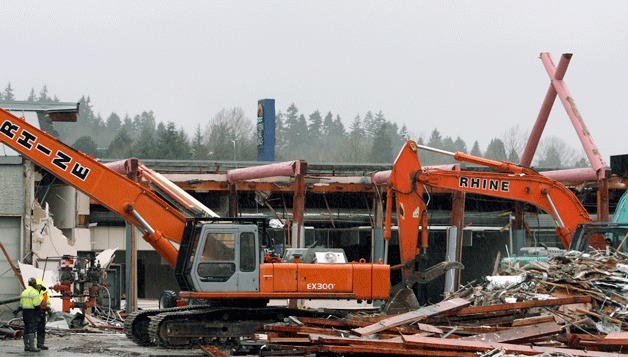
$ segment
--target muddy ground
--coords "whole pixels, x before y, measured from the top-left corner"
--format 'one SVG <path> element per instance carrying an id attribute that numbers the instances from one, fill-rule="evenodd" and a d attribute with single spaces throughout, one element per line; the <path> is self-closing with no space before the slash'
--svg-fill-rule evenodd
<path id="1" fill-rule="evenodd" d="M 61 331 L 53 331 L 47 334 L 46 345 L 51 349 L 37 353 L 24 351 L 24 345 L 22 339 L 12 339 L 0 340 L 0 355 L 5 356 L 63 356 L 67 357 L 90 356 L 201 356 L 205 355 L 200 349 L 172 350 L 156 347 L 145 347 L 139 346 L 128 340 L 123 333 L 73 333 Z"/>

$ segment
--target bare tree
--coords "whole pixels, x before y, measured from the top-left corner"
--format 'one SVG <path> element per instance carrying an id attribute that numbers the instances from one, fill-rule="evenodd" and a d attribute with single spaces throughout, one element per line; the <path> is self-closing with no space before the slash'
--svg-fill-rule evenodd
<path id="1" fill-rule="evenodd" d="M 254 127 L 252 121 L 245 114 L 244 109 L 239 108 L 224 109 L 217 113 L 207 124 L 205 130 L 205 136 L 210 153 L 210 158 L 220 160 L 233 160 L 234 158 L 238 160 L 251 160 L 254 156 L 255 145 L 254 136 Z"/>
<path id="2" fill-rule="evenodd" d="M 521 157 L 528 139 L 530 135 L 529 130 L 523 130 L 518 123 L 517 125 L 511 127 L 505 132 L 503 136 L 503 140 L 505 151 L 509 156 L 509 158 Z"/>
<path id="3" fill-rule="evenodd" d="M 549 137 L 541 139 L 536 155 L 536 166 L 557 168 L 562 167 L 570 167 L 574 165 L 578 158 L 582 156 L 582 154 L 577 154 L 577 151 L 563 140 L 556 136 L 549 136 Z"/>

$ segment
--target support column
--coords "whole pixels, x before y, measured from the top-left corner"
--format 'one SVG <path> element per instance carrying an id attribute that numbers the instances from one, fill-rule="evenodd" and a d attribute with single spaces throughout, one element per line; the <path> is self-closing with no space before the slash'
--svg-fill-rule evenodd
<path id="1" fill-rule="evenodd" d="M 234 183 L 229 185 L 229 217 L 237 217 L 238 215 L 238 205 L 237 188 L 237 184 Z"/>
<path id="2" fill-rule="evenodd" d="M 126 282 L 126 287 L 125 291 L 126 299 L 125 313 L 129 314 L 137 310 L 137 259 L 136 238 L 135 229 L 133 225 L 127 222 L 126 225 L 126 242 L 125 246 L 126 266 L 125 272 Z"/>
<path id="3" fill-rule="evenodd" d="M 448 232 L 447 251 L 447 260 L 450 261 L 461 262 L 462 258 L 462 247 L 464 214 L 465 198 L 466 196 L 464 192 L 453 192 L 453 194 L 451 228 Z M 445 294 L 454 292 L 459 289 L 460 283 L 460 269 L 450 269 L 445 276 Z"/>
<path id="4" fill-rule="evenodd" d="M 384 246 L 383 231 L 384 223 L 383 207 L 381 197 L 376 193 L 373 199 L 373 213 L 374 219 L 371 238 L 371 263 L 377 263 L 381 258 L 384 262 Z M 393 199 L 388 197 L 385 199 Z"/>
<path id="5" fill-rule="evenodd" d="M 303 160 L 300 164 L 295 176 L 295 189 L 293 199 L 292 235 L 293 239 L 296 244 L 297 248 L 301 248 L 305 247 L 304 213 L 305 197 L 305 175 L 307 171 L 307 164 Z"/>
<path id="6" fill-rule="evenodd" d="M 597 205 L 597 222 L 609 222 L 609 182 L 608 178 L 610 175 L 609 173 L 605 178 L 598 180 Z"/>

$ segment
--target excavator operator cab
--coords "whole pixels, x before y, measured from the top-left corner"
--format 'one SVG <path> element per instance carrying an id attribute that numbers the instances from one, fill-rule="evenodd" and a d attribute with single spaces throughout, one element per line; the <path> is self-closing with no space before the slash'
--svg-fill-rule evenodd
<path id="1" fill-rule="evenodd" d="M 179 256 L 175 270 L 175 274 L 182 290 L 187 291 L 218 292 L 256 292 L 260 290 L 259 273 L 260 265 L 263 260 L 263 247 L 260 238 L 263 234 L 265 226 L 263 220 L 250 220 L 226 219 L 199 221 L 189 227 L 181 243 Z"/>
<path id="2" fill-rule="evenodd" d="M 214 292 L 225 291 L 233 292 L 238 291 L 259 291 L 259 269 L 261 254 L 261 250 L 258 238 L 258 226 L 253 224 L 207 224 L 202 227 L 198 240 L 197 248 L 193 257 L 191 269 L 191 277 L 196 291 Z"/>
<path id="3" fill-rule="evenodd" d="M 570 249 L 585 252 L 593 250 L 605 250 L 607 246 L 612 250 L 617 250 L 621 252 L 628 252 L 628 223 L 586 223 L 578 226 L 571 244 Z"/>

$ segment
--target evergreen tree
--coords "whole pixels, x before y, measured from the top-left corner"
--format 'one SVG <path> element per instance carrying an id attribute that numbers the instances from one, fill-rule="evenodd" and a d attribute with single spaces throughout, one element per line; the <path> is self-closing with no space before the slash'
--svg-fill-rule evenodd
<path id="1" fill-rule="evenodd" d="M 108 158 L 115 159 L 124 159 L 128 158 L 132 156 L 132 149 L 133 139 L 129 135 L 124 125 L 118 132 L 110 144 L 108 148 L 107 153 Z"/>
<path id="2" fill-rule="evenodd" d="M 477 140 L 475 141 L 470 153 L 471 155 L 479 157 L 482 157 L 482 153 L 478 142 Z"/>
<path id="3" fill-rule="evenodd" d="M 371 156 L 370 160 L 375 163 L 392 163 L 392 155 L 391 153 L 393 149 L 391 140 L 387 132 L 388 127 L 388 123 L 384 121 L 381 125 L 379 130 L 376 131 L 376 133 L 371 151 Z"/>
<path id="4" fill-rule="evenodd" d="M 293 103 L 287 110 L 285 126 L 286 125 L 287 159 L 303 159 L 304 146 L 307 133 L 307 123 L 304 115 L 300 115 L 297 107 Z"/>
<path id="5" fill-rule="evenodd" d="M 410 139 L 410 136 L 407 128 L 405 124 L 404 123 L 399 131 L 399 136 L 402 141 L 403 142 L 404 142 Z"/>
<path id="6" fill-rule="evenodd" d="M 505 149 L 504 143 L 498 138 L 492 139 L 487 148 L 485 155 L 486 158 L 498 161 L 507 161 L 507 155 Z"/>
<path id="7" fill-rule="evenodd" d="M 12 87 L 10 81 L 4 91 L 4 95 L 2 96 L 0 92 L 0 99 L 7 101 L 14 101 L 16 100 L 13 92 L 14 91 Z"/>
<path id="8" fill-rule="evenodd" d="M 33 102 L 37 101 L 37 96 L 35 92 L 34 88 L 32 88 L 27 99 L 28 102 Z"/>
<path id="9" fill-rule="evenodd" d="M 122 124 L 122 122 L 119 116 L 114 112 L 112 112 L 107 119 L 105 124 L 107 131 L 111 132 L 112 133 L 117 133 L 117 132 L 120 128 Z"/>
<path id="10" fill-rule="evenodd" d="M 52 100 L 48 95 L 48 90 L 46 85 L 44 85 L 40 91 L 38 100 L 36 101 L 41 102 L 51 102 Z"/>
<path id="11" fill-rule="evenodd" d="M 454 143 L 454 146 L 455 150 L 453 151 L 467 153 L 467 148 L 466 144 L 463 139 L 462 139 L 458 136 Z"/>
<path id="12" fill-rule="evenodd" d="M 367 161 L 367 156 L 366 154 L 368 146 L 365 137 L 365 132 L 362 126 L 362 122 L 358 114 L 354 119 L 350 126 L 350 131 L 343 152 L 342 160 L 346 162 L 357 163 Z"/>
<path id="13" fill-rule="evenodd" d="M 184 132 L 177 130 L 174 122 L 169 122 L 164 125 L 161 121 L 158 125 L 156 133 L 156 158 L 170 160 L 183 160 L 191 158 L 191 149 Z"/>
<path id="14" fill-rule="evenodd" d="M 143 112 L 139 115 L 136 115 L 133 121 L 135 127 L 138 128 L 139 134 L 133 146 L 132 152 L 140 159 L 156 159 L 160 158 L 156 154 L 155 142 L 156 126 L 156 120 L 152 111 L 147 112 Z"/>
<path id="15" fill-rule="evenodd" d="M 367 136 L 371 138 L 374 137 L 377 127 L 375 121 L 375 119 L 371 111 L 368 111 L 365 115 L 363 122 L 363 127 Z"/>
<path id="16" fill-rule="evenodd" d="M 287 143 L 286 138 L 285 119 L 285 115 L 279 111 L 275 114 L 275 157 L 277 161 L 282 161 L 286 160 Z"/>
<path id="17" fill-rule="evenodd" d="M 79 138 L 71 145 L 74 149 L 75 149 L 89 155 L 96 156 L 97 154 L 97 146 L 93 139 L 89 136 L 83 136 Z"/>
<path id="18" fill-rule="evenodd" d="M 439 131 L 435 128 L 432 132 L 430 137 L 428 141 L 428 146 L 433 148 L 442 149 L 443 147 L 442 137 Z"/>
<path id="19" fill-rule="evenodd" d="M 509 162 L 518 163 L 519 163 L 520 159 L 520 158 L 515 149 L 513 147 L 510 152 L 507 159 Z"/>
<path id="20" fill-rule="evenodd" d="M 455 143 L 451 137 L 448 136 L 444 138 L 442 142 L 442 149 L 447 151 L 454 152 L 456 151 L 456 147 Z"/>
<path id="21" fill-rule="evenodd" d="M 195 129 L 194 135 L 191 146 L 192 155 L 192 159 L 197 160 L 207 160 L 209 157 L 209 151 L 208 147 L 205 142 L 199 123 Z"/>
<path id="22" fill-rule="evenodd" d="M 317 109 L 314 113 L 310 114 L 307 126 L 308 128 L 308 140 L 311 145 L 315 145 L 319 144 L 322 133 L 322 124 L 323 120 L 320 113 Z"/>
<path id="23" fill-rule="evenodd" d="M 322 133 L 323 137 L 328 137 L 333 130 L 333 114 L 330 112 L 328 112 L 325 117 L 323 121 L 322 128 Z"/>

